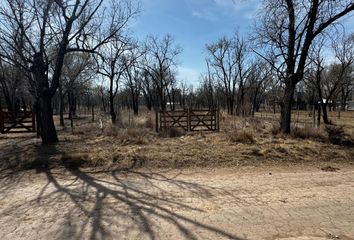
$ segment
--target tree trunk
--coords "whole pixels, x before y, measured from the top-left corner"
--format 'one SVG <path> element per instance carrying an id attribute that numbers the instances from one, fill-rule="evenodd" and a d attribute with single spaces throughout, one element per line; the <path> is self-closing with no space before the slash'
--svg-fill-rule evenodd
<path id="1" fill-rule="evenodd" d="M 256 99 L 256 94 L 253 98 L 251 112 L 251 116 L 254 117 L 255 116 L 257 100 Z"/>
<path id="2" fill-rule="evenodd" d="M 138 115 L 139 109 L 138 105 L 139 103 L 138 99 L 138 95 L 135 94 L 133 97 L 133 107 L 134 115 Z"/>
<path id="3" fill-rule="evenodd" d="M 33 106 L 35 114 L 36 114 L 36 134 L 38 139 L 41 135 L 40 133 L 41 131 L 41 123 L 40 116 L 39 101 L 40 100 L 36 99 Z"/>
<path id="4" fill-rule="evenodd" d="M 91 108 L 92 122 L 96 121 L 95 120 L 95 115 L 94 108 L 95 108 L 93 104 L 92 104 Z"/>
<path id="5" fill-rule="evenodd" d="M 316 125 L 316 111 L 314 102 L 313 101 L 313 105 L 312 108 L 313 106 L 312 111 L 313 124 L 312 124 L 314 128 Z"/>
<path id="6" fill-rule="evenodd" d="M 257 99 L 259 90 L 260 89 L 256 88 L 254 94 L 253 93 L 252 105 L 251 116 L 254 117 L 255 115 L 255 114 L 257 107 Z"/>
<path id="7" fill-rule="evenodd" d="M 243 84 L 241 81 L 239 89 L 240 92 L 237 103 L 236 115 L 238 116 L 242 116 L 243 118 L 244 114 L 244 89 Z"/>
<path id="8" fill-rule="evenodd" d="M 40 135 L 43 143 L 45 144 L 54 143 L 58 142 L 57 132 L 56 131 L 53 118 L 53 112 L 51 104 L 52 98 L 49 96 L 44 95 L 39 98 L 39 110 L 40 126 L 41 130 L 40 131 Z"/>
<path id="9" fill-rule="evenodd" d="M 110 90 L 110 112 L 112 124 L 116 124 L 116 115 L 114 107 L 114 97 L 112 92 Z"/>
<path id="10" fill-rule="evenodd" d="M 321 119 L 321 104 L 318 104 L 318 108 L 317 123 L 317 127 L 320 127 Z"/>
<path id="11" fill-rule="evenodd" d="M 61 83 L 59 86 L 59 90 L 60 104 L 59 108 L 60 120 L 60 126 L 65 126 L 64 119 L 64 98 L 62 90 Z"/>
<path id="12" fill-rule="evenodd" d="M 348 94 L 346 94 L 346 92 L 342 86 L 341 93 L 341 106 L 340 110 L 342 111 L 346 111 L 347 100 Z"/>
<path id="13" fill-rule="evenodd" d="M 281 132 L 285 134 L 290 134 L 291 132 L 291 113 L 293 97 L 294 95 L 295 85 L 290 79 L 285 85 L 285 90 L 283 100 L 281 107 L 281 121 L 280 125 L 281 129 Z"/>
<path id="14" fill-rule="evenodd" d="M 69 119 L 71 120 L 73 117 L 73 103 L 74 105 L 73 100 L 73 94 L 70 90 L 68 93 L 68 103 L 69 107 L 68 118 Z"/>
<path id="15" fill-rule="evenodd" d="M 323 102 L 323 99 L 321 102 L 322 107 L 323 119 L 324 124 L 330 124 L 328 117 L 327 109 L 327 105 L 329 104 Z"/>
<path id="16" fill-rule="evenodd" d="M 106 102 L 104 98 L 104 96 L 102 93 L 101 100 L 102 105 L 102 109 L 104 113 L 105 115 L 106 113 Z"/>
<path id="17" fill-rule="evenodd" d="M 56 131 L 53 118 L 52 99 L 53 95 L 49 88 L 49 82 L 46 73 L 49 67 L 45 64 L 43 56 L 41 53 L 36 53 L 33 58 L 33 64 L 31 68 L 32 73 L 34 78 L 38 85 L 38 91 L 39 95 L 37 113 L 38 113 L 37 118 L 39 121 L 40 130 L 40 134 L 42 141 L 42 143 L 47 144 L 54 143 L 58 142 L 57 132 Z"/>
<path id="18" fill-rule="evenodd" d="M 146 105 L 149 111 L 153 110 L 152 109 L 152 101 L 149 97 L 149 99 L 146 99 Z"/>

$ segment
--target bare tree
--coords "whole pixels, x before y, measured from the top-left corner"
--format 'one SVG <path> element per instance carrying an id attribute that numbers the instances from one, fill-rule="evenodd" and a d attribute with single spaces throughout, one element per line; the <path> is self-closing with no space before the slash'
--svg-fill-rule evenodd
<path id="1" fill-rule="evenodd" d="M 341 98 L 341 106 L 342 110 L 345 110 L 345 106 L 350 92 L 354 89 L 353 80 L 353 76 L 352 74 L 354 70 L 354 34 L 347 36 L 343 36 L 340 42 L 336 41 L 332 44 L 338 64 L 333 66 L 332 73 L 335 73 L 331 77 L 337 81 L 339 86 L 338 94 Z"/>
<path id="2" fill-rule="evenodd" d="M 0 16 L 2 20 L 0 24 L 0 35 L 1 55 L 8 60 L 21 67 L 26 71 L 31 73 L 30 77 L 34 82 L 36 91 L 35 91 L 41 128 L 40 133 L 43 143 L 53 143 L 58 141 L 52 114 L 52 99 L 59 86 L 65 54 L 77 51 L 95 53 L 99 47 L 107 43 L 126 25 L 128 16 L 135 10 L 130 1 L 113 2 L 111 8 L 105 8 L 103 0 L 66 0 L 62 1 L 56 0 L 42 1 L 20 0 L 6 0 L 1 2 L 0 9 Z M 55 54 L 49 53 L 55 49 Z"/>
<path id="3" fill-rule="evenodd" d="M 145 99 L 146 106 L 150 112 L 152 109 L 152 107 L 157 105 L 156 103 L 157 101 L 155 97 L 156 96 L 155 92 L 154 83 L 149 73 L 148 74 L 148 70 L 144 69 L 142 73 L 142 77 L 141 88 L 143 95 Z"/>
<path id="4" fill-rule="evenodd" d="M 206 58 L 207 72 L 207 73 L 201 76 L 201 80 L 200 93 L 203 97 L 208 106 L 208 108 L 214 108 L 216 107 L 215 94 L 215 72 L 214 74 L 211 72 L 210 65 L 209 61 Z"/>
<path id="5" fill-rule="evenodd" d="M 249 66 L 246 65 L 247 57 L 247 47 L 244 40 L 236 34 L 233 38 L 228 38 L 224 37 L 215 43 L 206 46 L 209 54 L 208 62 L 213 70 L 213 74 L 224 91 L 226 98 L 226 104 L 228 113 L 233 115 L 235 106 L 235 100 L 237 105 L 236 110 L 236 115 L 241 115 L 243 111 L 242 109 L 244 100 L 245 90 L 244 88 L 247 74 L 249 70 Z"/>
<path id="6" fill-rule="evenodd" d="M 100 48 L 100 56 L 97 56 L 97 65 L 98 69 L 97 72 L 105 78 L 108 79 L 109 85 L 108 89 L 109 99 L 109 109 L 112 123 L 116 125 L 117 115 L 114 104 L 116 96 L 118 92 L 119 84 L 127 67 L 125 64 L 125 58 L 124 53 L 129 50 L 130 47 L 129 40 L 117 36 L 110 44 L 105 45 Z"/>
<path id="7" fill-rule="evenodd" d="M 252 65 L 250 69 L 249 73 L 247 77 L 248 78 L 247 82 L 248 84 L 247 88 L 247 92 L 251 106 L 251 116 L 254 116 L 256 111 L 258 111 L 263 100 L 267 89 L 268 85 L 272 79 L 272 74 L 273 74 L 271 66 L 265 61 L 261 59 L 256 59 L 256 60 Z"/>
<path id="8" fill-rule="evenodd" d="M 182 81 L 180 84 L 179 88 L 180 90 L 180 97 L 179 101 L 182 108 L 186 108 L 187 104 L 187 100 L 186 99 L 189 91 L 188 87 L 186 83 Z"/>
<path id="9" fill-rule="evenodd" d="M 291 129 L 291 111 L 295 88 L 298 83 L 303 80 L 306 65 L 308 62 L 308 55 L 312 44 L 315 38 L 337 22 L 341 18 L 354 10 L 354 1 L 346 0 L 341 1 L 323 0 L 313 0 L 309 1 L 295 0 L 272 0 L 270 1 L 264 1 L 264 5 L 262 10 L 261 21 L 257 24 L 256 37 L 261 46 L 268 46 L 264 48 L 272 53 L 272 59 L 276 59 L 275 62 L 269 61 L 280 74 L 284 83 L 285 87 L 281 105 L 281 122 L 280 126 L 283 133 L 290 133 Z M 259 53 L 260 57 L 264 55 Z M 263 57 L 267 60 L 270 58 Z"/>
<path id="10" fill-rule="evenodd" d="M 151 83 L 153 83 L 153 88 L 155 92 L 158 103 L 158 107 L 163 110 L 167 109 L 166 108 L 167 102 L 168 97 L 170 102 L 172 102 L 173 94 L 173 90 L 175 86 L 176 82 L 175 73 L 176 75 L 177 59 L 178 55 L 181 53 L 182 49 L 178 46 L 174 44 L 174 39 L 170 35 L 166 35 L 161 39 L 152 36 L 148 37 L 145 44 L 144 64 L 145 72 L 146 76 L 144 77 L 145 81 L 145 85 L 150 86 L 146 88 L 146 92 L 151 90 Z"/>
<path id="11" fill-rule="evenodd" d="M 25 95 L 28 95 L 26 89 L 26 85 L 20 84 L 22 80 L 22 73 L 19 69 L 12 65 L 0 60 L 0 91 L 5 101 L 8 111 L 14 113 L 18 110 L 20 103 L 26 108 L 26 104 Z"/>
<path id="12" fill-rule="evenodd" d="M 325 69 L 325 61 L 323 56 L 324 44 L 325 38 L 321 38 L 312 45 L 311 50 L 309 57 L 310 63 L 307 71 L 304 76 L 305 80 L 309 81 L 308 87 L 313 89 L 317 92 L 318 104 L 319 102 L 318 109 L 318 115 L 317 124 L 319 127 L 320 123 L 321 113 L 321 108 L 323 112 L 323 119 L 325 124 L 329 123 L 327 111 L 328 96 L 324 100 L 324 94 L 323 89 Z"/>
<path id="13" fill-rule="evenodd" d="M 141 65 L 140 67 L 141 62 L 139 62 L 140 59 L 143 55 L 144 54 L 139 47 L 137 43 L 136 43 L 126 52 L 125 57 L 124 65 L 125 67 L 125 83 L 128 88 L 130 92 L 132 105 L 133 109 L 135 115 L 138 115 L 139 109 L 139 99 L 141 91 L 141 86 L 143 75 L 142 77 L 143 71 Z"/>
<path id="14" fill-rule="evenodd" d="M 351 42 L 351 38 L 344 37 L 341 41 L 336 41 L 332 43 L 333 49 L 334 50 L 336 63 L 326 66 L 324 54 L 324 38 L 314 43 L 309 58 L 311 61 L 310 66 L 312 66 L 309 71 L 309 80 L 314 88 L 316 89 L 319 103 L 322 110 L 323 122 L 326 124 L 330 124 L 327 111 L 328 107 L 334 106 L 338 95 L 340 95 L 347 86 L 350 86 L 350 75 L 354 61 L 354 57 L 353 42 Z"/>
<path id="15" fill-rule="evenodd" d="M 60 122 L 63 127 L 64 123 L 63 113 L 64 101 L 64 97 L 66 94 L 68 98 L 68 102 L 69 112 L 68 116 L 73 126 L 73 119 L 76 115 L 77 99 L 90 88 L 90 83 L 92 79 L 93 74 L 94 62 L 90 54 L 78 52 L 74 53 L 66 54 L 59 87 L 60 107 Z"/>

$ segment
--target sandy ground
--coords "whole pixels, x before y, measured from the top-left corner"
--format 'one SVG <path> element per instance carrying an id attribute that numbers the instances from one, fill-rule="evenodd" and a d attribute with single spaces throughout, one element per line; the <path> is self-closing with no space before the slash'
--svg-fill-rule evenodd
<path id="1" fill-rule="evenodd" d="M 55 169 L 6 175 L 4 172 L 0 182 L 0 239 L 187 239 L 343 239 L 354 239 L 354 166 L 346 166 L 335 172 L 325 172 L 316 167 L 270 167 L 266 168 L 244 167 L 235 169 L 163 170 L 153 170 L 125 171 L 93 173 L 88 171 Z"/>

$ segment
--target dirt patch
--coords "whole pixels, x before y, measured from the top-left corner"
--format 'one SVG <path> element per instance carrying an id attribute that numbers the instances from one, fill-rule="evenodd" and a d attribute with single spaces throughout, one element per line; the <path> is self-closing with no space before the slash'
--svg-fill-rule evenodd
<path id="1" fill-rule="evenodd" d="M 234 239 L 238 240 L 253 239 L 326 239 L 330 236 L 338 236 L 338 239 L 353 239 L 354 231 L 352 227 L 354 206 L 353 167 L 339 166 L 350 170 L 329 174 L 310 167 L 243 167 L 228 169 L 158 170 L 129 170 L 97 172 L 97 170 L 47 169 L 40 171 L 6 175 L 0 179 L 0 239 L 118 239 L 157 239 Z"/>

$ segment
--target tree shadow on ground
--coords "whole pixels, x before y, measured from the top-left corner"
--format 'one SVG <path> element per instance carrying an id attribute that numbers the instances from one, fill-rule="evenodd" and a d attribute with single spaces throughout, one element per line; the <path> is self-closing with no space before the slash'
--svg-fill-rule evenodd
<path id="1" fill-rule="evenodd" d="M 64 170 L 52 169 L 46 165 L 36 166 L 36 171 L 40 176 L 45 176 L 46 180 L 36 192 L 36 197 L 26 202 L 22 202 L 0 211 L 0 216 L 7 216 L 11 214 L 20 216 L 22 211 L 28 214 L 32 211 L 37 216 L 42 217 L 44 222 L 54 222 L 48 226 L 47 233 L 50 233 L 52 238 L 59 239 L 175 239 L 203 239 L 208 238 L 237 239 L 241 238 L 218 227 L 200 220 L 196 216 L 206 214 L 206 210 L 192 202 L 213 198 L 215 194 L 230 194 L 222 189 L 215 189 L 206 185 L 182 180 L 178 178 L 178 174 L 172 175 L 165 171 L 149 170 L 137 170 L 133 168 L 129 168 L 98 172 L 81 169 L 77 166 L 64 164 Z M 46 147 L 41 146 L 37 148 L 39 156 L 49 157 L 48 153 L 65 156 L 65 152 L 60 152 L 54 144 Z M 33 209 L 28 212 L 30 205 Z M 186 202 L 186 198 L 191 200 Z"/>

